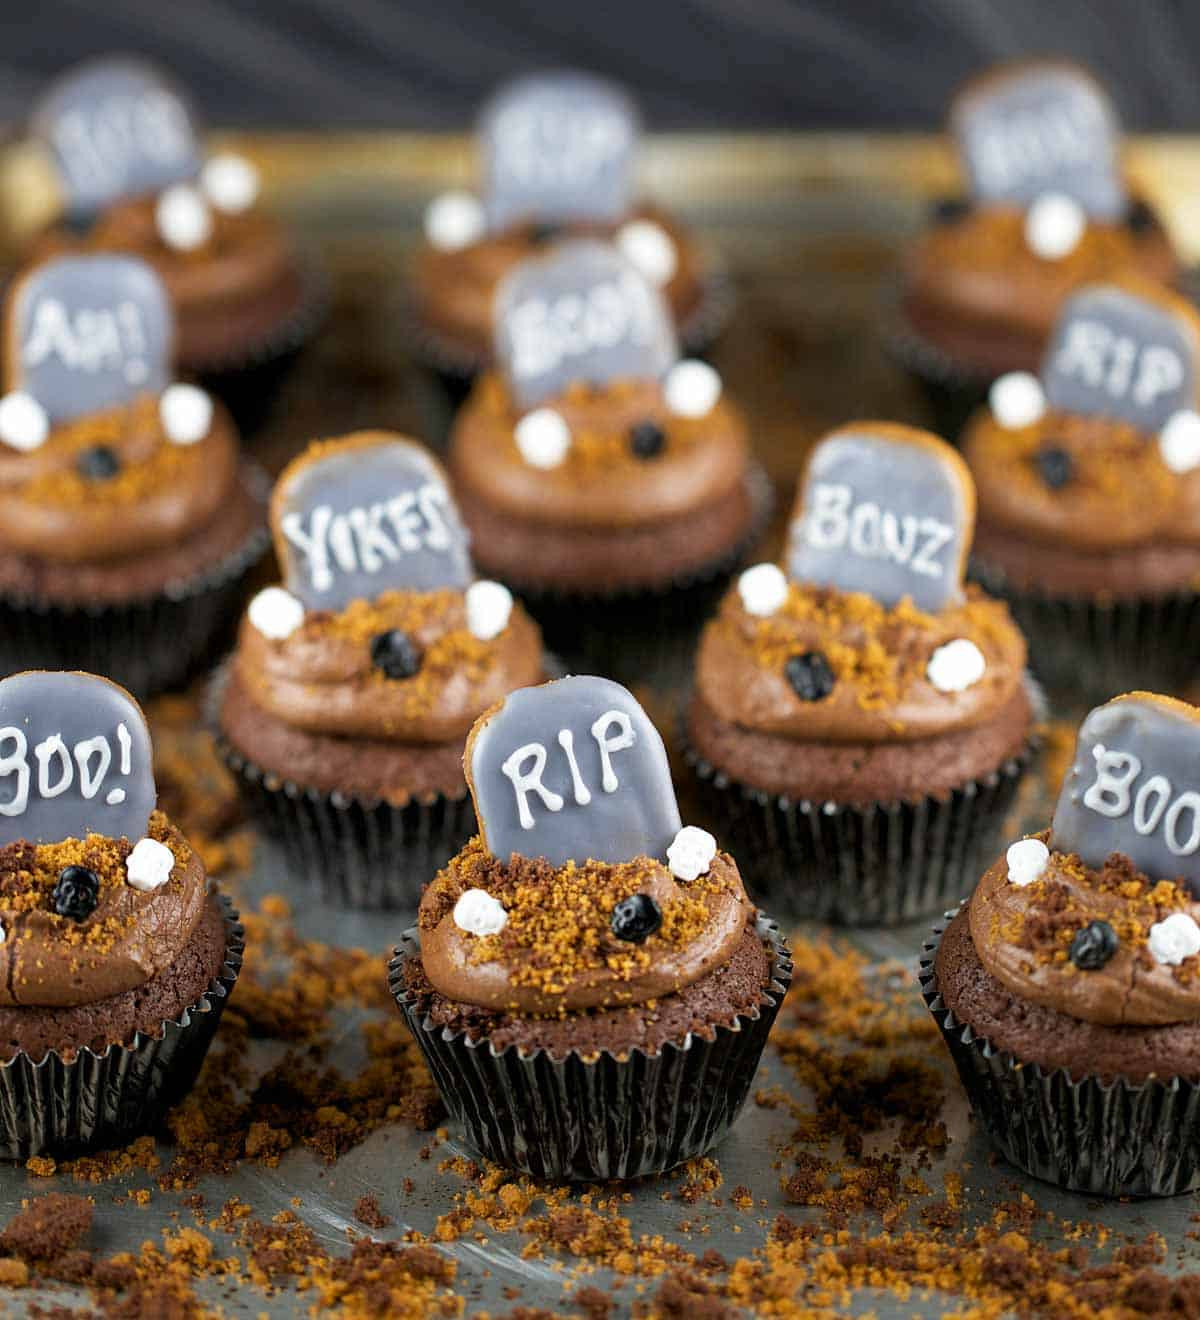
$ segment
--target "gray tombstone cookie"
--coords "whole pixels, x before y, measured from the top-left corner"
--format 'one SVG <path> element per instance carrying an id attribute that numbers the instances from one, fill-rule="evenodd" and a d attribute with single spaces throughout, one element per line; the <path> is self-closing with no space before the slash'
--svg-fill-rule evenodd
<path id="1" fill-rule="evenodd" d="M 147 62 L 127 57 L 111 57 L 88 61 L 59 78 L 37 104 L 31 117 L 31 133 L 48 148 L 63 186 L 67 211 L 82 217 L 90 217 L 117 199 L 157 192 L 171 184 L 196 177 L 203 162 L 192 108 L 171 81 Z"/>
<path id="2" fill-rule="evenodd" d="M 973 481 L 962 459 L 951 447 L 928 432 L 896 424 L 867 422 L 847 425 L 824 438 L 812 451 L 801 486 L 797 512 L 789 532 L 786 567 L 792 580 L 867 594 L 889 608 L 908 596 L 920 610 L 936 612 L 962 599 L 962 577 L 974 530 L 975 498 Z"/>
<path id="3" fill-rule="evenodd" d="M 1079 729 L 1073 764 L 1066 777 L 1054 813 L 1050 846 L 1063 853 L 1077 853 L 1088 866 L 1100 867 L 1112 852 L 1128 856 L 1137 868 L 1155 880 L 1182 877 L 1194 894 L 1200 897 L 1200 709 L 1171 698 L 1135 692 L 1117 698 L 1091 711 Z"/>
<path id="4" fill-rule="evenodd" d="M 634 187 L 634 159 L 639 129 L 637 113 L 631 100 L 619 87 L 597 76 L 577 71 L 556 71 L 523 76 L 502 87 L 482 110 L 479 125 L 484 201 L 490 230 L 497 231 L 520 221 L 563 222 L 576 220 L 615 222 L 629 213 Z"/>
<path id="5" fill-rule="evenodd" d="M 443 469 L 426 449 L 411 440 L 388 432 L 362 432 L 314 446 L 282 471 L 271 500 L 271 524 L 285 586 L 311 610 L 339 611 L 355 599 L 372 599 L 389 590 L 431 591 L 441 588 L 465 589 L 474 579 L 467 531 L 451 496 Z"/>
<path id="6" fill-rule="evenodd" d="M 1196 408 L 1197 354 L 1200 344 L 1200 325 L 1191 309 L 1170 294 L 1136 294 L 1118 286 L 1089 286 L 1072 296 L 1062 308 L 1040 370 L 1047 402 L 1057 410 L 1076 414 L 1105 416 L 1129 422 L 1150 435 L 1156 434 L 1176 411 Z"/>
<path id="7" fill-rule="evenodd" d="M 657 380 L 677 361 L 678 351 L 672 319 L 661 295 L 632 264 L 613 247 L 600 241 L 579 239 L 561 244 L 545 256 L 524 262 L 503 281 L 496 294 L 494 315 L 497 359 L 520 406 L 529 409 L 579 379 L 602 384 L 618 377 Z"/>
<path id="8" fill-rule="evenodd" d="M 136 842 L 143 837 L 157 798 L 149 731 L 140 707 L 126 690 L 104 678 L 81 672 L 25 671 L 0 680 L 0 847 L 21 840 L 33 843 L 53 843 L 94 833 Z"/>
<path id="9" fill-rule="evenodd" d="M 660 860 L 682 826 L 663 740 L 631 693 L 619 684 L 601 677 L 575 676 L 511 693 L 499 707 L 481 716 L 468 739 L 464 763 L 483 839 L 491 854 L 506 862 L 513 853 L 560 866 L 572 860 L 623 863 L 643 854 Z"/>
<path id="10" fill-rule="evenodd" d="M 1119 164 L 1119 126 L 1109 98 L 1091 76 L 1073 64 L 1055 61 L 1029 61 L 999 68 L 971 81 L 952 102 L 949 124 L 958 142 L 974 196 L 985 202 L 1010 202 L 1024 207 L 1045 193 L 1063 193 L 1075 199 L 1089 216 L 1108 221 L 1121 219 L 1128 205 Z"/>
<path id="11" fill-rule="evenodd" d="M 9 294 L 5 330 L 7 388 L 25 391 L 37 399 L 53 424 L 118 406 L 142 393 L 162 391 L 169 382 L 174 328 L 167 292 L 155 270 L 139 258 L 117 254 L 56 257 L 20 278 Z"/>

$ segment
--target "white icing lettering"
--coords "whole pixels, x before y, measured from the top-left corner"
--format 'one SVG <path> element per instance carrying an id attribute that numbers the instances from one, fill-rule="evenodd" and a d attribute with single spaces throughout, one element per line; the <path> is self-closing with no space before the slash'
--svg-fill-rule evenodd
<path id="1" fill-rule="evenodd" d="M 1149 407 L 1161 396 L 1179 387 L 1185 379 L 1184 366 L 1176 352 L 1164 344 L 1139 345 L 1128 336 L 1115 334 L 1101 322 L 1079 318 L 1068 325 L 1064 341 L 1054 359 L 1053 370 L 1065 376 L 1075 376 L 1092 388 L 1102 390 L 1115 400 L 1130 396 L 1140 406 Z"/>
<path id="2" fill-rule="evenodd" d="M 112 754 L 108 739 L 102 735 L 97 735 L 89 739 L 83 740 L 75 745 L 74 756 L 79 769 L 81 794 L 85 800 L 91 800 L 96 794 L 111 763 Z M 93 771 L 91 764 L 93 756 L 98 758 L 98 766 Z"/>
<path id="3" fill-rule="evenodd" d="M 1113 751 L 1097 746 L 1094 750 L 1098 777 L 1083 795 L 1084 805 L 1102 815 L 1112 818 L 1123 816 L 1129 809 L 1131 798 L 1131 784 L 1141 771 L 1142 766 L 1139 758 L 1135 754 Z"/>
<path id="4" fill-rule="evenodd" d="M 573 733 L 567 729 L 562 729 L 558 735 L 558 742 L 565 752 L 571 773 L 573 790 L 575 802 L 579 805 L 588 805 L 591 801 L 591 794 L 582 777 L 575 754 Z"/>
<path id="5" fill-rule="evenodd" d="M 612 793 L 620 786 L 612 766 L 611 753 L 632 747 L 636 740 L 630 717 L 622 711 L 610 710 L 598 718 L 591 726 L 591 733 L 600 750 L 602 771 L 602 787 L 605 793 Z M 609 731 L 615 726 L 619 731 L 615 737 L 609 738 Z"/>
<path id="6" fill-rule="evenodd" d="M 802 533 L 809 546 L 824 550 L 848 549 L 862 558 L 886 558 L 923 575 L 938 578 L 944 576 L 945 566 L 935 558 L 954 537 L 954 527 L 933 517 L 915 518 L 912 514 L 901 517 L 869 500 L 852 506 L 853 492 L 845 484 L 815 483 L 811 490 L 802 525 Z"/>
<path id="7" fill-rule="evenodd" d="M 535 791 L 545 806 L 551 811 L 556 812 L 562 809 L 565 800 L 542 782 L 547 756 L 546 747 L 540 743 L 530 743 L 522 746 L 512 753 L 501 766 L 502 771 L 512 782 L 518 806 L 519 823 L 524 830 L 533 829 L 534 819 L 528 803 L 528 794 Z"/>
<path id="8" fill-rule="evenodd" d="M 21 815 L 25 810 L 28 802 L 31 772 L 26 756 L 27 750 L 27 740 L 23 732 L 14 726 L 8 726 L 0 730 L 0 744 L 12 740 L 13 750 L 0 756 L 0 779 L 10 774 L 16 774 L 12 798 L 0 803 L 0 814 L 7 816 Z"/>
<path id="9" fill-rule="evenodd" d="M 42 798 L 51 798 L 57 796 L 69 788 L 74 778 L 74 770 L 71 754 L 60 734 L 54 733 L 38 743 L 34 749 L 38 767 L 37 791 Z M 57 758 L 59 766 L 57 782 L 51 782 L 51 766 L 52 758 Z"/>

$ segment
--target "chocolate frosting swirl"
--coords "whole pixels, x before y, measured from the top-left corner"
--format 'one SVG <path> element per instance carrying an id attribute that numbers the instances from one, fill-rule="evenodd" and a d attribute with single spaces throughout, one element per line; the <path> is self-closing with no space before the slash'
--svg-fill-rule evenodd
<path id="1" fill-rule="evenodd" d="M 961 219 L 931 228 L 907 255 L 905 275 L 908 301 L 923 321 L 1000 326 L 1038 343 L 1048 337 L 1064 299 L 1078 286 L 1134 275 L 1165 285 L 1177 276 L 1179 267 L 1168 236 L 1156 225 L 1137 233 L 1127 225 L 1090 220 L 1076 248 L 1061 259 L 1047 260 L 1032 252 L 1025 237 L 1025 211 L 1019 207 L 974 204 Z"/>
<path id="2" fill-rule="evenodd" d="M 1200 921 L 1200 906 L 1183 887 L 1170 880 L 1155 881 L 1138 872 L 1126 857 L 1114 853 L 1099 870 L 1088 868 L 1076 855 L 1053 852 L 1040 879 L 1023 887 L 1009 882 L 1007 862 L 1002 858 L 985 873 L 969 903 L 971 940 L 983 965 L 992 976 L 1022 998 L 1085 1021 L 1107 1025 L 1155 1026 L 1200 1020 L 1200 955 L 1187 958 L 1178 966 L 1157 963 L 1146 945 L 1150 926 L 1180 911 Z M 1076 933 L 1092 921 L 1106 921 L 1120 940 L 1114 955 L 1098 970 L 1081 970 L 1069 958 L 1069 948 Z M 1046 842 L 1048 830 L 1036 837 Z"/>
<path id="3" fill-rule="evenodd" d="M 708 872 L 689 884 L 678 881 L 662 863 L 645 857 L 617 865 L 593 862 L 554 868 L 544 861 L 513 856 L 506 864 L 491 856 L 477 837 L 442 870 L 426 890 L 419 909 L 422 961 L 428 980 L 443 995 L 456 1002 L 499 1011 L 545 1016 L 644 1003 L 672 994 L 729 961 L 753 912 L 732 857 L 718 852 Z M 509 920 L 499 935 L 479 937 L 458 928 L 452 914 L 457 899 L 468 889 L 483 889 L 505 907 Z M 647 894 L 657 902 L 663 918 L 660 929 L 640 944 L 619 939 L 610 931 L 613 906 L 634 894 Z"/>
<path id="4" fill-rule="evenodd" d="M 176 544 L 210 523 L 218 511 L 231 500 L 238 483 L 238 440 L 228 413 L 214 400 L 213 422 L 208 435 L 194 445 L 170 443 L 162 428 L 156 396 L 144 395 L 124 406 L 58 426 L 38 449 L 23 453 L 0 443 L 0 552 L 29 555 L 59 563 L 97 562 L 150 552 Z M 90 479 L 80 474 L 77 464 L 83 452 L 99 445 L 112 449 L 120 462 L 120 471 L 108 480 Z"/>
<path id="5" fill-rule="evenodd" d="M 583 528 L 636 526 L 697 512 L 729 495 L 743 482 L 749 455 L 748 431 L 739 410 L 723 397 L 704 418 L 688 418 L 669 413 L 658 382 L 623 380 L 598 388 L 580 381 L 543 405 L 562 414 L 572 434 L 572 445 L 562 465 L 546 471 L 525 463 L 516 445 L 514 430 L 522 414 L 501 378 L 493 373 L 482 378 L 456 421 L 448 462 L 456 485 L 498 511 L 531 523 L 566 524 Z M 666 442 L 660 454 L 648 460 L 635 457 L 630 444 L 630 428 L 645 421 L 661 428 Z"/>
<path id="6" fill-rule="evenodd" d="M 241 624 L 235 662 L 237 674 L 256 703 L 283 723 L 314 733 L 431 745 L 464 738 L 477 717 L 515 688 L 537 684 L 544 678 L 540 630 L 519 605 L 514 604 L 506 629 L 491 641 L 480 641 L 468 631 L 463 593 L 448 589 L 427 593 L 389 591 L 372 601 L 358 600 L 339 613 L 310 613 L 297 631 L 282 640 L 266 638 L 245 616 Z M 389 679 L 371 663 L 370 639 L 393 629 L 403 630 L 422 652 L 419 672 L 409 679 Z"/>
<path id="7" fill-rule="evenodd" d="M 1179 475 L 1168 469 L 1154 440 L 1127 423 L 1103 418 L 1049 412 L 1033 425 L 1008 430 L 985 409 L 975 416 L 964 439 L 965 455 L 976 482 L 981 523 L 1033 539 L 1098 553 L 1155 543 L 1200 547 L 1200 468 Z M 1036 460 L 1040 450 L 1059 448 L 1070 457 L 1070 479 L 1054 489 L 1040 475 Z"/>
<path id="8" fill-rule="evenodd" d="M 177 862 L 165 885 L 145 893 L 126 883 L 125 863 L 134 841 L 109 839 L 96 835 L 52 845 L 15 843 L 0 849 L 0 922 L 6 935 L 0 946 L 0 1005 L 74 1006 L 93 1003 L 141 986 L 176 961 L 201 917 L 207 898 L 207 877 L 200 858 L 160 811 L 150 817 L 148 836 L 168 846 Z M 55 913 L 52 895 L 61 870 L 71 864 L 94 870 L 100 879 L 99 900 L 93 912 L 81 921 Z"/>
<path id="9" fill-rule="evenodd" d="M 868 596 L 790 583 L 787 601 L 773 615 L 763 618 L 747 613 L 735 585 L 722 600 L 718 613 L 703 632 L 696 668 L 696 690 L 701 701 L 728 721 L 741 727 L 800 740 L 858 744 L 917 740 L 982 723 L 1002 710 L 1020 689 L 1026 662 L 1026 644 L 1004 605 L 968 585 L 964 603 L 931 616 L 917 611 L 906 599 L 889 611 Z M 976 643 L 987 667 L 981 680 L 960 692 L 939 692 L 926 677 L 929 660 L 936 649 L 960 637 Z M 836 678 L 832 692 L 820 701 L 802 701 L 785 675 L 788 659 L 814 650 L 825 656 Z"/>

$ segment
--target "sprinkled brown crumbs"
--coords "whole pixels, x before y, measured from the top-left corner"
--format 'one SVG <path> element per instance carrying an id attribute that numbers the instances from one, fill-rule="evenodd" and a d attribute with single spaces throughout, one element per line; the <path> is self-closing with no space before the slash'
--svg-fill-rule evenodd
<path id="1" fill-rule="evenodd" d="M 424 930 L 436 925 L 465 889 L 482 888 L 503 904 L 509 917 L 500 934 L 473 939 L 470 957 L 477 962 L 506 961 L 511 967 L 512 983 L 558 994 L 568 981 L 588 971 L 603 968 L 620 977 L 631 977 L 650 965 L 657 949 L 684 947 L 702 935 L 712 922 L 712 899 L 728 890 L 718 865 L 686 886 L 678 885 L 661 863 L 645 857 L 617 865 L 594 862 L 553 867 L 544 860 L 513 856 L 507 863 L 492 856 L 478 835 L 435 878 L 419 919 Z M 662 926 L 640 945 L 618 939 L 610 932 L 611 913 L 618 902 L 665 880 L 677 894 L 661 904 Z"/>

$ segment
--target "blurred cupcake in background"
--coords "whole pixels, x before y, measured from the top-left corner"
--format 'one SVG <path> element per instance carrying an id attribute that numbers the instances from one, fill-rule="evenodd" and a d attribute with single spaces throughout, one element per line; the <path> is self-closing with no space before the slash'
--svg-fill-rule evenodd
<path id="1" fill-rule="evenodd" d="M 640 125 L 636 110 L 625 91 L 599 77 L 578 71 L 549 71 L 518 78 L 502 87 L 484 107 L 478 122 L 479 187 L 477 192 L 453 191 L 434 198 L 425 215 L 425 238 L 411 271 L 415 327 L 423 355 L 449 375 L 468 378 L 492 360 L 492 306 L 498 285 L 515 267 L 560 238 L 585 235 L 610 240 L 662 291 L 687 351 L 701 351 L 714 338 L 727 311 L 728 289 L 712 264 L 676 219 L 637 198 L 636 168 Z"/>
<path id="2" fill-rule="evenodd" d="M 744 571 L 703 631 L 686 729 L 690 755 L 714 827 L 742 859 L 749 890 L 781 916 L 891 925 L 942 909 L 958 898 L 993 851 L 1033 749 L 1034 696 L 1025 677 L 1026 644 L 1004 606 L 961 580 L 974 525 L 975 497 L 970 475 L 956 451 L 929 433 L 885 422 L 846 424 L 813 449 L 790 531 L 785 568 L 767 562 Z"/>
<path id="3" fill-rule="evenodd" d="M 517 268 L 496 294 L 496 370 L 481 377 L 453 424 L 448 463 L 479 567 L 521 594 L 547 631 L 548 645 L 573 667 L 599 670 L 636 683 L 670 675 L 673 660 L 686 665 L 705 606 L 765 523 L 771 499 L 767 479 L 752 462 L 747 424 L 713 368 L 699 360 L 679 360 L 674 332 L 659 291 L 616 248 L 594 239 L 574 239 Z"/>
<path id="4" fill-rule="evenodd" d="M 543 680 L 546 671 L 538 628 L 499 583 L 476 580 L 466 536 L 437 461 L 418 444 L 388 432 L 368 431 L 313 445 L 282 472 L 272 497 L 271 522 L 284 581 L 255 595 L 243 619 L 236 651 L 213 688 L 214 714 L 221 749 L 250 805 L 282 848 L 290 875 L 305 879 L 331 899 L 359 908 L 415 907 L 424 883 L 473 832 L 474 820 L 462 766 L 464 743 L 475 718 L 514 688 Z"/>
<path id="5" fill-rule="evenodd" d="M 3 362 L 4 392 L 0 399 L 0 663 L 6 671 L 31 667 L 100 669 L 142 696 L 178 685 L 210 662 L 236 616 L 247 577 L 267 548 L 264 477 L 241 458 L 237 431 L 225 408 L 197 386 L 172 380 L 173 321 L 166 290 L 152 267 L 130 255 L 65 256 L 26 271 L 10 288 L 4 308 Z"/>
<path id="6" fill-rule="evenodd" d="M 1061 60 L 1031 60 L 1000 66 L 969 82 L 952 101 L 949 119 L 967 180 L 967 196 L 937 202 L 930 226 L 906 254 L 898 314 L 891 328 L 891 345 L 923 385 L 934 405 L 938 427 L 953 441 L 970 410 L 981 402 L 991 381 L 1007 371 L 1036 369 L 1064 300 L 1080 285 L 1133 275 L 1157 282 L 1174 282 L 1182 272 L 1172 243 L 1153 207 L 1129 187 L 1120 163 L 1120 126 L 1105 90 L 1083 69 Z"/>
<path id="7" fill-rule="evenodd" d="M 245 429 L 263 418 L 286 368 L 316 326 L 324 302 L 320 279 L 298 255 L 282 224 L 259 205 L 259 176 L 250 160 L 230 152 L 206 156 L 192 108 L 182 92 L 161 71 L 138 59 L 115 56 L 85 62 L 60 77 L 33 106 L 28 129 L 32 145 L 46 155 L 56 182 L 59 216 L 33 239 L 26 259 L 34 264 L 60 254 L 126 252 L 140 256 L 158 270 L 176 311 L 179 365 L 223 398 Z"/>
<path id="8" fill-rule="evenodd" d="M 1080 289 L 1064 306 L 1039 375 L 1015 372 L 999 379 L 964 434 L 964 451 L 978 488 L 980 514 L 971 571 L 989 590 L 1006 598 L 1028 638 L 1037 675 L 1060 692 L 1104 699 L 1138 682 L 1172 692 L 1193 679 L 1200 657 L 1200 409 L 1200 317 L 1184 299 L 1155 287 L 1131 282 Z"/>

